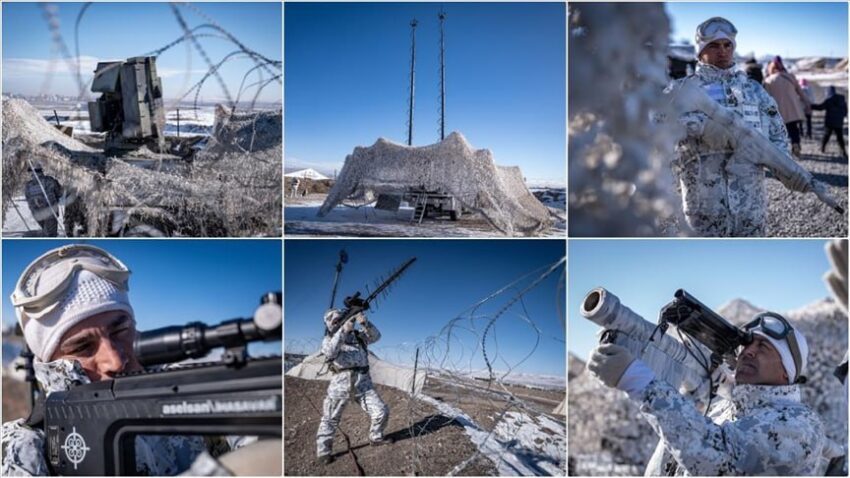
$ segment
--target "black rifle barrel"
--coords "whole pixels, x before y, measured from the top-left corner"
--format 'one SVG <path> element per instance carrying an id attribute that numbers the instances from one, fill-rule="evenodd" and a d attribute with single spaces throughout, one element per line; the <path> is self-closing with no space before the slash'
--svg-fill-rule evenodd
<path id="1" fill-rule="evenodd" d="M 201 322 L 193 322 L 180 326 L 169 326 L 140 333 L 134 343 L 134 351 L 140 363 L 144 366 L 178 362 L 186 359 L 203 357 L 213 349 L 219 347 L 232 348 L 246 345 L 251 342 L 280 340 L 282 336 L 282 317 L 280 313 L 280 293 L 263 295 L 261 304 L 253 318 L 239 318 L 226 321 L 212 327 Z"/>

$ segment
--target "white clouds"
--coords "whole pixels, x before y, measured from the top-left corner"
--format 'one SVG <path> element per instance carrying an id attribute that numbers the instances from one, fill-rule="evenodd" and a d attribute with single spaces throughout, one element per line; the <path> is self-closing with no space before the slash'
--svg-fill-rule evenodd
<path id="1" fill-rule="evenodd" d="M 82 56 L 77 58 L 57 59 L 52 60 L 40 59 L 18 58 L 5 58 L 3 61 L 3 76 L 8 79 L 21 78 L 30 78 L 36 76 L 43 76 L 51 73 L 57 75 L 71 75 L 76 74 L 78 63 L 80 71 L 84 78 L 92 75 L 99 61 L 104 61 L 94 57 L 86 56 Z"/>
<path id="2" fill-rule="evenodd" d="M 88 56 L 81 56 L 76 58 L 58 59 L 53 60 L 22 58 L 8 58 L 3 60 L 3 76 L 8 79 L 46 75 L 51 73 L 55 75 L 75 75 L 78 63 L 80 68 L 80 72 L 84 79 L 91 78 L 99 62 L 110 61 L 124 61 L 119 59 L 104 59 Z M 156 71 L 161 78 L 169 78 L 186 75 L 187 70 L 175 68 L 159 67 Z M 204 75 L 207 70 L 194 69 L 187 72 L 191 75 Z"/>

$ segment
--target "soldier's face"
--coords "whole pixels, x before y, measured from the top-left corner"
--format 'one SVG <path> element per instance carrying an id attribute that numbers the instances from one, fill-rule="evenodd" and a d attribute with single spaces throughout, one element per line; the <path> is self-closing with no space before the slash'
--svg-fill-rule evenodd
<path id="1" fill-rule="evenodd" d="M 138 371 L 142 369 L 133 351 L 133 343 L 136 333 L 134 321 L 125 311 L 108 311 L 90 317 L 77 324 L 65 333 L 51 360 L 66 359 L 78 361 L 92 382 L 109 379 L 122 372 Z"/>
<path id="2" fill-rule="evenodd" d="M 719 68 L 725 69 L 731 67 L 734 61 L 734 46 L 730 40 L 722 39 L 709 43 L 700 54 L 700 60 L 703 62 Z"/>
<path id="3" fill-rule="evenodd" d="M 766 385 L 788 385 L 788 378 L 778 352 L 768 340 L 758 335 L 754 335 L 753 342 L 744 348 L 738 356 L 735 379 L 736 383 L 743 384 Z"/>

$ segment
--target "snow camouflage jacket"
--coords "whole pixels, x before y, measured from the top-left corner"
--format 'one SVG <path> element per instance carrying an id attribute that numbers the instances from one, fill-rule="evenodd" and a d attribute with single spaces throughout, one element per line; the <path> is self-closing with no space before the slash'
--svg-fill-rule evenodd
<path id="1" fill-rule="evenodd" d="M 367 321 L 363 331 L 357 330 L 346 334 L 341 326 L 332 336 L 325 336 L 322 343 L 321 352 L 335 369 L 340 371 L 348 369 L 365 367 L 369 366 L 367 346 L 377 342 L 381 336 L 380 332 L 372 323 Z"/>
<path id="2" fill-rule="evenodd" d="M 687 222 L 700 235 L 710 237 L 747 236 L 765 236 L 767 201 L 765 186 L 765 173 L 762 167 L 736 156 L 728 141 L 706 133 L 707 115 L 701 111 L 691 111 L 678 118 L 686 130 L 686 136 L 677 146 L 672 168 L 682 194 L 684 211 Z M 720 69 L 700 62 L 691 78 L 696 78 L 709 97 L 736 113 L 783 151 L 789 151 L 787 132 L 775 101 L 759 83 L 747 78 L 745 73 L 734 68 Z M 670 84 L 668 91 L 685 80 L 679 79 Z"/>
<path id="3" fill-rule="evenodd" d="M 826 462 L 825 452 L 828 445 L 823 425 L 816 413 L 800 401 L 800 386 L 737 385 L 732 390 L 731 400 L 722 400 L 712 407 L 708 417 L 704 417 L 694 406 L 668 383 L 655 379 L 641 393 L 640 411 L 661 439 L 646 469 L 645 476 L 661 476 L 668 475 L 687 476 L 768 475 L 779 476 L 822 475 Z"/>
<path id="4" fill-rule="evenodd" d="M 136 469 L 140 475 L 159 476 L 175 475 L 191 468 L 192 472 L 203 470 L 209 475 L 230 474 L 208 452 L 219 455 L 232 447 L 224 440 L 207 440 L 199 436 L 141 436 L 136 438 Z M 0 466 L 0 476 L 47 476 L 52 474 L 46 459 L 46 436 L 43 430 L 28 427 L 24 418 L 2 424 L 2 466 Z M 34 363 L 35 376 L 45 393 L 67 390 L 73 386 L 91 383 L 78 361 L 60 360 L 44 363 L 38 361 Z"/>

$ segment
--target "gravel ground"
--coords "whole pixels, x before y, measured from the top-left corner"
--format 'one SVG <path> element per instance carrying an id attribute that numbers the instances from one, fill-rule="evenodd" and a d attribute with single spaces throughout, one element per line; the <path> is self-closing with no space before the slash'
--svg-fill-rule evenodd
<path id="1" fill-rule="evenodd" d="M 460 425 L 441 417 L 436 409 L 418 401 L 411 417 L 408 413 L 408 396 L 398 390 L 377 384 L 375 388 L 390 408 L 390 419 L 386 430 L 387 436 L 395 439 L 395 444 L 372 448 L 368 443 L 368 418 L 358 405 L 351 403 L 345 409 L 340 427 L 350 438 L 353 451 L 367 476 L 403 476 L 408 475 L 443 476 L 475 453 L 476 449 Z M 285 377 L 285 403 L 284 432 L 285 448 L 284 471 L 287 476 L 348 476 L 358 474 L 353 460 L 346 452 L 345 441 L 338 432 L 334 444 L 334 462 L 324 466 L 315 463 L 315 436 L 320 417 L 320 411 L 328 382 Z M 479 456 L 462 471 L 460 475 L 484 476 L 497 474 L 493 464 L 483 456 Z M 418 438 L 412 439 L 409 433 L 409 416 L 416 425 Z M 421 426 L 426 422 L 430 423 L 426 428 Z M 414 458 L 417 449 L 418 461 Z"/>
<path id="2" fill-rule="evenodd" d="M 819 201 L 815 195 L 792 192 L 784 188 L 780 182 L 772 178 L 767 181 L 767 188 L 769 200 L 768 227 L 768 237 L 846 237 L 848 233 L 848 217 L 846 211 L 843 217 Z M 816 141 L 803 139 L 803 153 L 800 164 L 814 174 L 815 178 L 829 185 L 830 192 L 835 196 L 847 211 L 848 202 L 848 161 L 839 154 L 837 143 L 833 140 L 827 147 L 826 154 L 820 153 L 820 145 Z"/>

